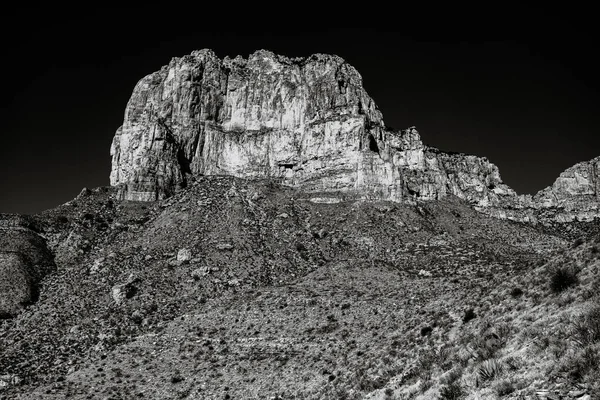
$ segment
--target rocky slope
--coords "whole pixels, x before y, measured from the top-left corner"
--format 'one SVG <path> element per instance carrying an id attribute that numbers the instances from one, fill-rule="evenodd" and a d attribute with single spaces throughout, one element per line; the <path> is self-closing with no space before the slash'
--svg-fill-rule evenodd
<path id="1" fill-rule="evenodd" d="M 491 398 L 510 391 L 512 398 L 534 395 L 540 389 L 576 397 L 594 393 L 595 375 L 571 376 L 577 361 L 558 363 L 550 351 L 558 342 L 540 348 L 530 344 L 568 337 L 570 325 L 556 317 L 584 304 L 576 296 L 593 296 L 597 283 L 598 251 L 593 241 L 578 247 L 581 284 L 557 296 L 550 291 L 547 261 L 564 254 L 566 258 L 569 232 L 549 233 L 543 227 L 496 219 L 474 211 L 466 201 L 451 197 L 409 205 L 385 201 L 340 201 L 336 193 L 307 191 L 278 185 L 266 180 L 203 176 L 173 196 L 160 202 L 121 202 L 114 187 L 85 191 L 71 202 L 30 218 L 31 222 L 55 256 L 56 269 L 41 280 L 39 300 L 11 319 L 0 321 L 0 399 L 96 399 L 115 398 L 188 399 L 261 398 L 346 399 L 439 398 L 450 388 L 472 398 Z M 478 372 L 488 360 L 497 360 L 505 368 L 482 382 Z M 580 221 L 560 225 L 583 229 L 589 226 Z M 598 224 L 586 237 L 598 235 Z M 595 366 L 584 371 L 598 373 Z"/>
<path id="2" fill-rule="evenodd" d="M 362 86 L 361 76 L 353 67 L 337 56 L 319 54 L 306 58 L 289 59 L 264 50 L 255 52 L 246 59 L 240 57 L 220 59 L 210 50 L 202 50 L 173 60 L 159 71 L 143 78 L 136 86 L 126 109 L 123 126 L 116 133 L 111 150 L 112 158 L 111 185 L 120 186 L 122 199 L 149 201 L 168 197 L 200 175 L 229 175 L 248 178 L 269 177 L 284 184 L 315 191 L 342 191 L 345 198 L 361 198 L 413 203 L 417 200 L 431 200 L 453 195 L 466 200 L 482 211 L 500 217 L 532 222 L 581 218 L 588 220 L 598 215 L 598 163 L 581 164 L 565 172 L 553 187 L 535 196 L 519 196 L 502 181 L 497 167 L 484 158 L 461 154 L 448 154 L 423 144 L 415 127 L 398 132 L 386 128 L 381 114 Z"/>

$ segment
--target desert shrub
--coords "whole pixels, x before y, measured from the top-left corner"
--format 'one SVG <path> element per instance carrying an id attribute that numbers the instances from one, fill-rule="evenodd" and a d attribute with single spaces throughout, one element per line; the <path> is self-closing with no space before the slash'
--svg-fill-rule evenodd
<path id="1" fill-rule="evenodd" d="M 514 392 L 515 388 L 512 382 L 508 380 L 502 380 L 494 384 L 493 388 L 499 396 L 505 396 L 510 394 Z"/>
<path id="2" fill-rule="evenodd" d="M 84 213 L 82 217 L 85 220 L 94 220 L 95 217 L 94 214 L 90 213 Z"/>
<path id="3" fill-rule="evenodd" d="M 443 384 L 448 385 L 453 383 L 457 381 L 462 377 L 464 369 L 462 367 L 458 367 L 451 370 L 447 373 L 441 376 L 439 381 Z"/>
<path id="4" fill-rule="evenodd" d="M 431 379 L 432 371 L 436 363 L 436 357 L 435 352 L 431 351 L 425 351 L 420 354 L 417 362 L 416 367 L 412 374 L 414 376 L 419 377 L 423 381 L 427 381 Z"/>
<path id="5" fill-rule="evenodd" d="M 555 293 L 560 293 L 568 288 L 577 284 L 578 280 L 576 272 L 569 268 L 561 267 L 555 269 L 551 272 L 550 281 L 550 286 L 551 290 Z"/>
<path id="6" fill-rule="evenodd" d="M 504 363 L 509 369 L 510 370 L 515 371 L 519 369 L 523 366 L 523 360 L 520 358 L 516 356 L 509 356 L 504 359 Z"/>
<path id="7" fill-rule="evenodd" d="M 182 382 L 184 379 L 179 372 L 180 371 L 174 371 L 176 372 L 172 375 L 170 380 L 172 384 L 176 384 Z"/>
<path id="8" fill-rule="evenodd" d="M 476 335 L 472 337 L 472 346 L 474 349 L 477 356 L 477 359 L 481 361 L 493 358 L 495 357 L 497 352 L 504 346 L 510 333 L 510 327 L 505 324 L 500 324 L 497 326 L 488 326 L 483 329 Z"/>
<path id="9" fill-rule="evenodd" d="M 440 391 L 440 398 L 446 400 L 456 400 L 460 399 L 464 397 L 464 393 L 462 388 L 459 382 L 456 381 L 442 387 Z"/>
<path id="10" fill-rule="evenodd" d="M 430 334 L 432 332 L 433 328 L 430 326 L 426 326 L 421 328 L 420 332 L 422 336 L 426 336 Z"/>
<path id="11" fill-rule="evenodd" d="M 566 360 L 565 364 L 561 368 L 562 372 L 566 373 L 569 379 L 575 382 L 580 382 L 584 381 L 587 375 L 598 375 L 598 369 L 600 365 L 600 352 L 598 348 L 594 347 L 588 347 Z"/>
<path id="12" fill-rule="evenodd" d="M 463 323 L 466 323 L 475 318 L 476 318 L 476 315 L 473 308 L 470 308 L 466 310 L 463 317 Z"/>
<path id="13" fill-rule="evenodd" d="M 510 295 L 515 298 L 522 296 L 524 292 L 523 291 L 521 288 L 517 287 L 516 287 L 511 290 Z"/>
<path id="14" fill-rule="evenodd" d="M 453 353 L 450 346 L 445 346 L 440 348 L 434 353 L 436 365 L 440 367 L 444 371 L 448 370 L 452 368 L 453 360 L 453 356 L 452 358 Z"/>
<path id="15" fill-rule="evenodd" d="M 501 363 L 496 359 L 490 359 L 482 362 L 477 370 L 478 377 L 483 381 L 493 380 L 493 379 L 501 374 L 503 369 Z"/>
<path id="16" fill-rule="evenodd" d="M 433 386 L 433 381 L 430 379 L 424 379 L 419 386 L 419 390 L 424 393 L 425 392 Z"/>
<path id="17" fill-rule="evenodd" d="M 576 342 L 582 346 L 585 346 L 600 342 L 600 306 L 596 305 L 578 320 L 572 323 L 573 334 L 572 336 Z"/>

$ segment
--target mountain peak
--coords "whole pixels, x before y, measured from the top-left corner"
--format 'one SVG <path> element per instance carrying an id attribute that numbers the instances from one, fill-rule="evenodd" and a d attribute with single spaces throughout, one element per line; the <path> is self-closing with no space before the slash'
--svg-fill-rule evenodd
<path id="1" fill-rule="evenodd" d="M 316 54 L 303 58 L 290 58 L 265 50 L 258 50 L 248 56 L 220 59 L 211 49 L 202 49 L 172 60 L 169 65 L 139 80 L 128 103 L 123 124 L 116 133 L 111 149 L 112 161 L 111 184 L 120 187 L 121 198 L 132 200 L 154 200 L 168 197 L 200 175 L 228 175 L 245 178 L 270 178 L 286 185 L 316 191 L 334 192 L 347 197 L 413 203 L 420 200 L 434 200 L 453 195 L 468 201 L 479 209 L 500 217 L 520 220 L 537 221 L 537 209 L 557 206 L 552 196 L 520 197 L 502 182 L 498 168 L 485 158 L 446 152 L 424 145 L 414 126 L 397 132 L 386 127 L 381 113 L 362 85 L 362 78 L 358 71 L 343 59 L 334 55 Z M 583 203 L 588 204 L 591 198 L 588 187 L 571 194 L 583 197 Z M 592 218 L 598 214 L 597 206 L 587 205 L 584 218 Z M 579 185 L 578 178 L 564 178 L 559 185 Z M 598 178 L 597 169 L 585 174 L 588 181 Z M 571 193 L 564 200 L 570 202 Z"/>

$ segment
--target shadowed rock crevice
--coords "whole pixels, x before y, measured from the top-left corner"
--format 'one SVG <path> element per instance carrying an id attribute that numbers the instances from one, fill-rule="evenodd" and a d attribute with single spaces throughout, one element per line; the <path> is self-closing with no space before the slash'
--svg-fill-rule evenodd
<path id="1" fill-rule="evenodd" d="M 379 148 L 377 142 L 373 136 L 374 135 L 369 135 L 368 140 L 369 138 L 369 148 L 371 151 L 376 153 L 379 154 Z"/>

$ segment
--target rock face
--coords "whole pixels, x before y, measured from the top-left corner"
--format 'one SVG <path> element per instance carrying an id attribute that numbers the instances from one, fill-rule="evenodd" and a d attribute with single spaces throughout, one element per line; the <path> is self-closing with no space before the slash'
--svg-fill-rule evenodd
<path id="1" fill-rule="evenodd" d="M 409 202 L 438 199 L 451 195 L 467 200 L 479 209 L 501 217 L 525 220 L 536 220 L 534 209 L 571 205 L 571 196 L 587 196 L 593 186 L 596 196 L 598 171 L 583 166 L 561 178 L 546 195 L 540 194 L 533 200 L 529 197 L 520 197 L 502 182 L 497 167 L 485 158 L 461 154 L 449 154 L 425 145 L 414 127 L 401 131 L 387 129 L 381 114 L 362 86 L 362 78 L 355 69 L 339 57 L 319 54 L 304 58 L 289 59 L 264 50 L 255 52 L 246 59 L 240 57 L 220 59 L 211 51 L 205 49 L 173 60 L 159 71 L 144 77 L 136 86 L 126 108 L 124 122 L 115 135 L 111 149 L 112 161 L 111 184 L 120 187 L 121 199 L 149 201 L 168 197 L 198 175 L 231 175 L 239 177 L 270 177 L 286 184 L 317 192 L 342 192 L 352 197 Z M 597 208 L 588 209 L 591 216 Z"/>
<path id="2" fill-rule="evenodd" d="M 0 318 L 10 317 L 19 312 L 22 308 L 36 299 L 37 291 L 36 285 L 43 276 L 53 268 L 53 258 L 46 246 L 45 240 L 16 217 L 11 219 L 0 219 Z"/>
<path id="3" fill-rule="evenodd" d="M 115 136 L 111 150 L 112 160 L 111 185 L 123 185 L 122 197 L 132 200 L 154 200 L 169 196 L 198 174 L 223 174 L 241 177 L 270 177 L 279 179 L 283 183 L 317 191 L 339 190 L 370 198 L 410 201 L 417 198 L 436 199 L 451 194 L 482 204 L 497 203 L 504 197 L 515 195 L 501 180 L 497 168 L 485 159 L 472 156 L 446 154 L 425 146 L 414 128 L 398 132 L 386 129 L 381 114 L 362 86 L 362 78 L 356 70 L 338 56 L 316 55 L 306 58 L 290 59 L 265 51 L 257 51 L 246 59 L 239 58 L 219 60 L 211 50 L 201 50 L 184 57 L 173 59 L 169 65 L 141 80 L 136 86 L 126 109 L 124 123 Z"/>
<path id="4" fill-rule="evenodd" d="M 554 210 L 555 214 L 555 219 L 560 222 L 569 222 L 574 220 L 587 221 L 591 220 L 600 214 L 600 156 L 591 160 L 579 163 L 561 173 L 553 185 L 537 193 L 534 197 L 534 204 L 537 208 L 542 209 Z"/>

